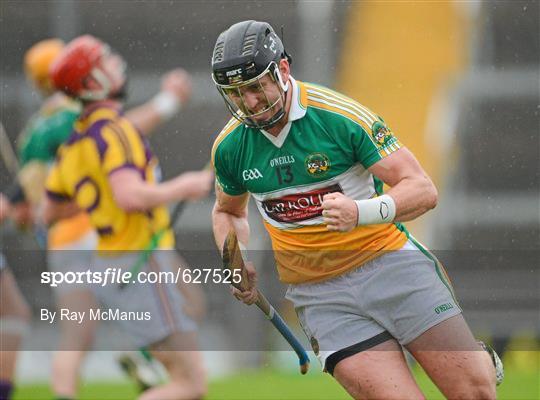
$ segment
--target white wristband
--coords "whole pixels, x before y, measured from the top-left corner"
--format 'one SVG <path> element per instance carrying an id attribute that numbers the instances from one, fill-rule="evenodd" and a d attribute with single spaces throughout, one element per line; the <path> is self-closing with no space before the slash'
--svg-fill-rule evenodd
<path id="1" fill-rule="evenodd" d="M 181 108 L 181 104 L 179 100 L 175 95 L 168 91 L 162 91 L 155 96 L 152 100 L 152 104 L 157 113 L 161 116 L 162 119 L 168 120 L 178 112 Z"/>
<path id="2" fill-rule="evenodd" d="M 396 213 L 396 206 L 392 197 L 386 194 L 375 198 L 364 200 L 357 200 L 355 201 L 358 211 L 358 218 L 357 225 L 359 226 L 364 225 L 389 223 L 394 220 Z"/>

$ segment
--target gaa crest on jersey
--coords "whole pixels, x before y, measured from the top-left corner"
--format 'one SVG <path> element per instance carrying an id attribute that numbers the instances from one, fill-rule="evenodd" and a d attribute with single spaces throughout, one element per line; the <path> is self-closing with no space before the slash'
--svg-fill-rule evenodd
<path id="1" fill-rule="evenodd" d="M 376 121 L 372 126 L 371 130 L 372 132 L 372 136 L 376 142 L 380 146 L 385 146 L 392 137 L 392 133 L 386 125 L 380 121 Z"/>
<path id="2" fill-rule="evenodd" d="M 308 174 L 315 177 L 322 176 L 326 174 L 330 168 L 331 164 L 329 158 L 325 154 L 321 153 L 312 153 L 306 157 L 305 162 L 305 166 Z"/>
<path id="3" fill-rule="evenodd" d="M 242 172 L 243 181 L 256 180 L 263 177 L 262 173 L 256 168 L 251 168 L 253 169 L 247 169 Z"/>

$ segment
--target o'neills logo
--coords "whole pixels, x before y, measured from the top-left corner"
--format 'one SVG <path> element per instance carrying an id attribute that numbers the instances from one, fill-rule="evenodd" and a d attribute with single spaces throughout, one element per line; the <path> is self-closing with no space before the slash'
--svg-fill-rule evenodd
<path id="1" fill-rule="evenodd" d="M 339 184 L 307 192 L 287 195 L 280 198 L 262 201 L 262 206 L 267 215 L 275 221 L 285 223 L 292 223 L 307 220 L 318 217 L 322 215 L 322 204 L 324 195 L 334 192 L 344 192 Z"/>

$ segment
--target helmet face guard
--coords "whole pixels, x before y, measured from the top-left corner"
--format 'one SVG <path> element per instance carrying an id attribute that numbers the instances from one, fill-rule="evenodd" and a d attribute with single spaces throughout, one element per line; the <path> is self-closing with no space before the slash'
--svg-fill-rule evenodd
<path id="1" fill-rule="evenodd" d="M 221 84 L 217 82 L 213 73 L 212 76 L 218 90 L 224 100 L 226 105 L 233 117 L 249 127 L 261 129 L 270 128 L 285 116 L 285 103 L 286 93 L 288 89 L 288 82 L 284 83 L 278 68 L 275 62 L 271 62 L 265 70 L 260 74 L 252 78 L 245 81 L 240 80 L 242 77 L 240 72 L 241 68 L 236 69 L 239 73 L 236 84 Z M 257 97 L 259 103 L 257 109 L 253 110 L 249 107 L 245 97 L 247 92 Z M 269 91 L 264 88 L 271 84 L 278 88 L 278 96 L 270 95 Z M 272 110 L 273 114 L 268 118 L 264 120 L 258 120 L 258 117 Z M 236 81 L 233 77 L 230 81 Z"/>
<path id="2" fill-rule="evenodd" d="M 234 117 L 247 126 L 260 129 L 272 127 L 284 117 L 286 93 L 288 89 L 288 82 L 283 82 L 279 68 L 282 58 L 291 61 L 290 56 L 286 53 L 282 42 L 268 23 L 246 20 L 235 24 L 220 34 L 216 42 L 212 58 L 212 78 L 219 92 L 223 98 L 229 110 Z"/>
<path id="3" fill-rule="evenodd" d="M 122 91 L 126 80 L 126 64 L 122 57 L 113 51 L 108 45 L 104 45 L 99 59 L 83 81 L 84 85 L 84 89 L 80 91 L 78 97 L 83 100 L 90 101 L 102 100 L 109 97 L 116 97 L 117 92 Z M 111 56 L 117 58 L 114 64 L 106 62 Z M 122 86 L 119 82 L 123 82 Z"/>

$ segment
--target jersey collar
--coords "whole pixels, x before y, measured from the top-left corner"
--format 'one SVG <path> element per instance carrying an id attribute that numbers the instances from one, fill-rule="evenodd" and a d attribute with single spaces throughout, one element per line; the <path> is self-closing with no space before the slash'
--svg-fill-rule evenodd
<path id="1" fill-rule="evenodd" d="M 293 121 L 300 119 L 305 116 L 307 108 L 307 92 L 303 83 L 295 80 L 291 75 L 290 77 L 290 81 L 292 93 L 291 98 L 291 104 L 288 116 L 288 121 L 277 137 L 273 136 L 263 129 L 260 130 L 263 135 L 276 147 L 281 148 L 288 135 Z"/>
<path id="2" fill-rule="evenodd" d="M 118 118 L 122 111 L 121 105 L 117 102 L 100 101 L 85 107 L 81 115 L 74 125 L 76 131 L 83 134 L 92 124 L 99 120 L 107 119 L 108 120 L 113 120 Z"/>
<path id="3" fill-rule="evenodd" d="M 291 75 L 290 77 L 290 81 L 292 88 L 291 104 L 289 112 L 288 121 L 291 122 L 300 119 L 305 116 L 307 108 L 307 92 L 305 87 L 303 83 L 295 80 Z"/>

